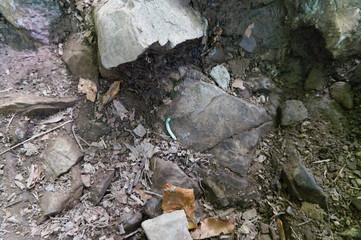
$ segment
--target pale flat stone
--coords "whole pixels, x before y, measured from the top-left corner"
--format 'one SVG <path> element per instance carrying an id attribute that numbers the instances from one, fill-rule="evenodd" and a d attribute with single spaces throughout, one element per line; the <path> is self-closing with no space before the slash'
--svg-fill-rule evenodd
<path id="1" fill-rule="evenodd" d="M 188 224 L 186 216 L 184 210 L 179 210 L 169 213 L 165 213 L 153 219 L 148 220 L 144 221 L 141 225 L 144 230 L 148 240 L 157 240 L 161 239 L 174 240 L 193 240 L 188 230 Z"/>
<path id="2" fill-rule="evenodd" d="M 68 171 L 74 165 L 83 157 L 83 155 L 74 139 L 67 135 L 65 136 L 58 136 L 43 153 L 42 156 L 53 171 L 56 176 L 58 176 Z"/>

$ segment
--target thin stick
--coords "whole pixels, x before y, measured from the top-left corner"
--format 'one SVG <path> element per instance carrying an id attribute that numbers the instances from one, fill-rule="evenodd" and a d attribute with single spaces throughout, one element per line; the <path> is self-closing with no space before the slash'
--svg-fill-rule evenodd
<path id="1" fill-rule="evenodd" d="M 20 146 L 25 143 L 42 136 L 47 134 L 62 127 L 67 124 L 73 121 L 74 120 L 69 120 L 64 123 L 45 132 L 32 136 L 32 137 L 9 148 L 0 153 L 0 156 L 7 152 Z"/>
<path id="2" fill-rule="evenodd" d="M 0 93 L 6 92 L 12 90 L 13 88 L 12 87 L 4 90 L 1 90 Z"/>
<path id="3" fill-rule="evenodd" d="M 329 184 L 331 184 L 335 183 L 338 179 L 346 166 L 345 164 L 338 173 L 334 180 Z"/>
<path id="4" fill-rule="evenodd" d="M 130 237 L 134 235 L 140 231 L 138 230 L 135 231 L 123 237 L 122 239 L 125 239 Z"/>
<path id="5" fill-rule="evenodd" d="M 326 160 L 321 160 L 313 162 L 311 163 L 315 164 L 318 163 L 322 163 L 331 161 L 331 159 L 324 159 Z"/>
<path id="6" fill-rule="evenodd" d="M 161 198 L 163 197 L 163 196 L 157 193 L 146 190 L 143 190 L 144 192 L 151 195 L 157 196 Z"/>
<path id="7" fill-rule="evenodd" d="M 299 227 L 308 223 L 312 221 L 311 219 L 309 220 L 308 220 L 297 225 Z"/>
<path id="8" fill-rule="evenodd" d="M 10 120 L 6 127 L 6 132 L 8 132 L 9 128 L 10 125 L 14 118 L 16 114 L 13 114 L 13 115 Z"/>
<path id="9" fill-rule="evenodd" d="M 92 145 L 90 144 L 85 140 L 81 137 L 79 136 L 77 136 L 78 138 L 90 147 Z"/>
<path id="10" fill-rule="evenodd" d="M 290 227 L 293 233 L 298 240 L 301 240 L 301 238 L 300 238 L 292 227 Z"/>
<path id="11" fill-rule="evenodd" d="M 75 125 L 72 125 L 72 132 L 75 139 L 82 152 L 84 152 L 84 150 L 80 143 L 78 138 L 75 132 Z"/>

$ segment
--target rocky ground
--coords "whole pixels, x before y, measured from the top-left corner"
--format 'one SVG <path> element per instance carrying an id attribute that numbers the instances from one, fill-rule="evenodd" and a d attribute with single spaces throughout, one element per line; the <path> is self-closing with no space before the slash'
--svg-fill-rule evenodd
<path id="1" fill-rule="evenodd" d="M 250 12 L 246 8 L 226 14 L 233 5 L 219 1 L 193 1 L 193 7 L 207 18 L 209 25 L 205 37 L 181 44 L 171 50 L 153 48 L 144 52 L 128 63 L 107 61 L 117 67 L 110 70 L 99 67 L 93 49 L 96 38 L 91 17 L 92 1 L 79 1 L 75 4 L 62 0 L 63 21 L 57 23 L 62 27 L 58 34 L 48 33 L 48 42 L 44 43 L 43 35 L 37 35 L 30 41 L 23 31 L 16 31 L 9 18 L 1 18 L 0 73 L 0 225 L 0 239 L 168 239 L 174 229 L 187 239 L 192 239 L 187 229 L 186 217 L 183 211 L 164 214 L 161 207 L 165 183 L 193 190 L 196 223 L 211 217 L 225 222 L 232 228 L 225 235 L 220 232 L 209 239 L 356 239 L 361 237 L 361 145 L 360 57 L 356 55 L 338 60 L 332 59 L 326 45 L 330 40 L 321 36 L 326 27 L 295 30 L 289 39 L 284 31 L 273 34 L 269 31 L 284 24 L 280 19 L 285 13 L 279 2 L 257 1 L 250 6 Z M 278 46 L 287 42 L 288 49 L 281 62 L 276 59 Z M 248 21 L 235 24 L 236 12 L 255 22 L 255 26 Z M 171 118 L 170 127 L 177 139 L 172 138 L 165 126 L 167 117 Z M 334 56 L 350 53 L 352 48 L 337 50 Z M 222 226 L 218 223 L 203 232 L 209 234 Z M 273 26 L 258 15 L 274 19 Z M 54 8 L 50 18 L 54 17 L 59 9 Z M 190 35 L 202 32 L 194 29 Z M 104 51 L 105 57 L 113 53 Z"/>

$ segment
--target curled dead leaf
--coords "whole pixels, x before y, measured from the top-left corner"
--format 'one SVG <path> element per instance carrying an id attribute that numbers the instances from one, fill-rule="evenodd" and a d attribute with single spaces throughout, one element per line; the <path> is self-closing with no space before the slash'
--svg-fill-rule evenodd
<path id="1" fill-rule="evenodd" d="M 232 85 L 233 88 L 238 88 L 242 90 L 245 90 L 245 88 L 243 84 L 244 84 L 243 80 L 239 79 L 241 78 L 236 78 L 238 79 L 235 79 Z"/>
<path id="2" fill-rule="evenodd" d="M 79 81 L 78 88 L 78 92 L 86 94 L 86 97 L 88 101 L 94 102 L 96 98 L 97 90 L 97 88 L 96 83 L 91 80 L 87 79 L 80 78 Z"/>
<path id="3" fill-rule="evenodd" d="M 29 189 L 33 188 L 37 182 L 41 180 L 41 176 L 43 169 L 42 167 L 37 167 L 36 165 L 32 165 L 31 164 L 29 177 L 26 182 L 26 187 Z"/>
<path id="4" fill-rule="evenodd" d="M 234 222 L 235 221 L 230 219 L 228 220 L 224 220 L 217 218 L 207 218 L 203 220 L 202 219 L 200 227 L 193 231 L 191 235 L 193 239 L 202 239 L 209 238 L 215 236 L 217 236 L 223 234 L 228 234 L 233 232 L 235 228 Z"/>
<path id="5" fill-rule="evenodd" d="M 177 187 L 173 185 L 169 184 L 164 184 L 164 191 L 162 205 L 163 210 L 168 213 L 177 210 L 184 210 L 187 216 L 188 222 L 188 229 L 192 229 L 197 227 L 197 221 L 195 215 L 195 198 L 193 189 L 188 189 Z"/>
<path id="6" fill-rule="evenodd" d="M 106 93 L 101 96 L 100 97 L 100 101 L 101 105 L 104 105 L 110 102 L 115 98 L 118 93 L 120 89 L 120 81 L 116 81 L 112 83 Z"/>

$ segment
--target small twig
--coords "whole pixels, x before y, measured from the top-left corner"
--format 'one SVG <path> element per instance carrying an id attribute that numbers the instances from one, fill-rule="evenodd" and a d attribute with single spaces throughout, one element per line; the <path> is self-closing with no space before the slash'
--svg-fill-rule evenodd
<path id="1" fill-rule="evenodd" d="M 103 138 L 100 138 L 103 145 L 106 150 L 107 146 Z"/>
<path id="2" fill-rule="evenodd" d="M 8 132 L 10 125 L 14 118 L 16 114 L 13 114 L 13 115 L 10 120 L 6 127 L 6 132 Z"/>
<path id="3" fill-rule="evenodd" d="M 134 138 L 134 139 L 138 139 L 137 138 L 132 131 L 128 129 L 125 127 L 123 127 L 123 129 L 131 134 Z"/>
<path id="4" fill-rule="evenodd" d="M 44 132 L 39 134 L 37 134 L 28 139 L 21 142 L 7 149 L 0 153 L 0 156 L 7 152 L 20 146 L 25 143 L 42 136 L 47 134 L 62 127 L 67 124 L 73 121 L 74 120 L 69 120 L 64 123 L 58 126 Z"/>
<path id="5" fill-rule="evenodd" d="M 134 195 L 130 195 L 130 198 L 142 206 L 144 206 L 145 205 L 143 201 Z"/>
<path id="6" fill-rule="evenodd" d="M 90 147 L 92 145 L 89 143 L 81 137 L 79 136 L 77 136 L 78 138 Z"/>
<path id="7" fill-rule="evenodd" d="M 340 176 L 346 166 L 345 164 L 338 173 L 335 178 L 330 184 L 332 184 L 336 182 Z"/>
<path id="8" fill-rule="evenodd" d="M 144 192 L 151 195 L 157 196 L 161 198 L 163 197 L 163 196 L 157 193 L 151 191 L 145 190 L 144 191 Z"/>
<path id="9" fill-rule="evenodd" d="M 122 239 L 125 239 L 130 237 L 134 235 L 139 232 L 139 230 L 135 230 L 135 231 L 123 237 Z"/>
<path id="10" fill-rule="evenodd" d="M 11 86 L 10 88 L 6 89 L 0 91 L 0 93 L 7 92 L 13 89 Z"/>
<path id="11" fill-rule="evenodd" d="M 332 160 L 330 159 L 324 159 L 326 160 L 321 160 L 313 162 L 312 163 L 314 164 L 328 162 Z"/>
<path id="12" fill-rule="evenodd" d="M 80 143 L 78 138 L 75 132 L 75 125 L 72 125 L 72 132 L 75 139 L 82 152 L 84 152 L 84 150 Z"/>
<path id="13" fill-rule="evenodd" d="M 311 219 L 309 220 L 308 220 L 297 225 L 299 227 L 308 223 L 312 221 L 312 219 Z"/>
<path id="14" fill-rule="evenodd" d="M 290 227 L 293 233 L 298 240 L 302 240 L 297 234 L 293 228 L 292 227 L 291 225 Z"/>

